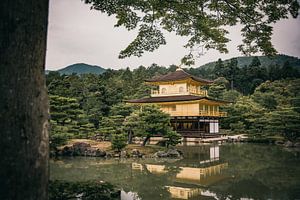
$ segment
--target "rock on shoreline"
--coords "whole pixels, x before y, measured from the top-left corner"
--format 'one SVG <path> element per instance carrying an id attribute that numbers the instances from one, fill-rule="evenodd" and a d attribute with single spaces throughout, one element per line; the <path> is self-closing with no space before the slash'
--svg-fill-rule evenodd
<path id="1" fill-rule="evenodd" d="M 82 142 L 79 142 L 75 143 L 71 146 L 66 146 L 61 149 L 56 151 L 56 156 L 80 156 L 97 157 L 104 157 L 107 155 L 106 151 L 104 151 L 98 148 L 93 147 L 92 148 L 90 144 Z"/>
<path id="2" fill-rule="evenodd" d="M 129 152 L 127 151 L 115 152 L 105 151 L 100 149 L 96 147 L 94 147 L 87 143 L 83 142 L 77 142 L 69 146 L 65 146 L 61 149 L 57 149 L 52 155 L 53 156 L 81 156 L 92 157 L 113 158 L 143 158 L 147 157 L 152 158 L 182 158 L 182 152 L 173 148 L 172 149 L 168 149 L 164 151 L 159 151 L 153 154 L 146 155 L 138 150 L 139 149 L 133 149 Z"/>
<path id="3" fill-rule="evenodd" d="M 159 151 L 154 154 L 153 157 L 158 158 L 182 158 L 182 152 L 178 151 L 180 150 L 173 149 L 169 149 L 166 151 Z"/>

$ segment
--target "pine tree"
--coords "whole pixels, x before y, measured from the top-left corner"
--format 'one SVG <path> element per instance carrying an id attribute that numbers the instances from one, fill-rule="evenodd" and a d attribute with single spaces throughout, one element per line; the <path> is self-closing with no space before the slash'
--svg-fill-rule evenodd
<path id="1" fill-rule="evenodd" d="M 126 147 L 127 143 L 126 143 L 127 141 L 126 136 L 124 134 L 120 134 L 121 133 L 117 134 L 113 134 L 112 137 L 111 141 L 112 147 L 112 149 L 117 150 L 119 152 L 124 148 Z"/>
<path id="2" fill-rule="evenodd" d="M 126 117 L 130 115 L 133 111 L 134 110 L 134 106 L 128 104 L 122 103 L 118 104 L 112 106 L 110 111 L 110 115 L 114 116 L 115 115 L 120 115 L 124 117 Z"/>
<path id="3" fill-rule="evenodd" d="M 166 131 L 166 135 L 165 133 L 164 138 L 166 138 L 166 147 L 168 148 L 170 146 L 175 146 L 180 143 L 181 143 L 181 138 L 182 138 L 180 134 L 179 134 L 175 131 L 171 130 L 171 126 L 170 129 Z"/>
<path id="4" fill-rule="evenodd" d="M 123 127 L 125 132 L 127 133 L 128 137 L 128 144 L 131 144 L 132 142 L 133 135 L 138 133 L 138 129 L 140 121 L 139 118 L 139 112 L 134 112 L 125 118 L 125 119 L 123 123 Z"/>
<path id="5" fill-rule="evenodd" d="M 283 107 L 275 111 L 270 112 L 267 116 L 268 118 L 268 123 L 267 127 L 266 127 L 268 131 L 274 134 L 280 134 L 290 141 L 296 141 L 300 136 L 300 130 L 299 126 L 300 122 L 300 115 L 292 109 L 290 108 Z"/>
<path id="6" fill-rule="evenodd" d="M 158 107 L 154 106 L 144 106 L 141 111 L 138 112 L 138 121 L 137 125 L 134 129 L 136 130 L 134 135 L 144 137 L 144 140 L 142 144 L 144 147 L 148 141 L 151 137 L 156 135 L 161 136 L 167 136 L 169 133 L 172 138 L 174 135 L 170 134 L 170 131 L 172 131 L 170 127 L 170 116 L 159 109 Z"/>
<path id="7" fill-rule="evenodd" d="M 123 131 L 123 127 L 124 117 L 120 115 L 114 115 L 116 116 L 102 117 L 100 121 L 99 133 L 103 135 L 105 140 L 107 139 L 111 140 L 113 134 L 121 134 Z"/>
<path id="8" fill-rule="evenodd" d="M 50 97 L 50 112 L 51 120 L 56 122 L 56 124 L 63 126 L 70 124 L 75 123 L 78 118 L 79 115 L 83 113 L 83 111 L 81 110 L 78 102 L 77 99 L 65 97 L 57 96 L 58 95 L 53 95 L 51 96 Z"/>
<path id="9" fill-rule="evenodd" d="M 226 90 L 228 84 L 228 80 L 223 77 L 219 77 L 221 78 L 216 79 L 213 84 L 210 85 L 208 91 L 208 95 L 214 98 L 219 99 L 223 99 L 223 95 Z"/>
<path id="10" fill-rule="evenodd" d="M 73 98 L 63 97 L 55 95 L 50 95 L 50 113 L 51 119 L 50 123 L 51 127 L 50 138 L 50 146 L 52 149 L 65 143 L 67 139 L 74 138 L 87 138 L 91 136 L 95 133 L 95 129 L 93 124 L 89 123 L 88 117 L 87 117 L 82 109 L 81 110 L 77 99 Z"/>

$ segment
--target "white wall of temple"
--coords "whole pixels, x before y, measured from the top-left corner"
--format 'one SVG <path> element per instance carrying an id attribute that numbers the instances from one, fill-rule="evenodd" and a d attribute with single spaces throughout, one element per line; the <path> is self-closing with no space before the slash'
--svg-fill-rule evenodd
<path id="1" fill-rule="evenodd" d="M 217 120 L 213 120 L 213 121 L 209 123 L 209 133 L 219 133 L 219 121 Z"/>
<path id="2" fill-rule="evenodd" d="M 159 93 L 162 95 L 167 94 L 165 95 L 179 94 L 183 94 L 187 93 L 187 83 L 181 83 L 179 84 L 173 84 L 159 85 Z"/>

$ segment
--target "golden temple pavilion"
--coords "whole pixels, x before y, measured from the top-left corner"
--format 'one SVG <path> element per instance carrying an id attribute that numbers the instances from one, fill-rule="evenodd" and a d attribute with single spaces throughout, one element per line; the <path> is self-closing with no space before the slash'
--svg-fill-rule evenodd
<path id="1" fill-rule="evenodd" d="M 206 137 L 215 137 L 219 136 L 219 118 L 227 116 L 227 113 L 219 111 L 219 106 L 227 103 L 227 102 L 214 99 L 207 95 L 207 91 L 202 87 L 212 83 L 212 81 L 200 78 L 192 75 L 186 72 L 181 68 L 179 68 L 175 71 L 167 74 L 144 81 L 148 84 L 151 84 L 157 88 L 151 91 L 151 97 L 139 99 L 129 100 L 128 103 L 143 105 L 150 104 L 155 104 L 159 106 L 161 110 L 171 115 L 171 123 L 174 129 L 184 137 L 187 138 L 191 137 L 195 138 Z"/>

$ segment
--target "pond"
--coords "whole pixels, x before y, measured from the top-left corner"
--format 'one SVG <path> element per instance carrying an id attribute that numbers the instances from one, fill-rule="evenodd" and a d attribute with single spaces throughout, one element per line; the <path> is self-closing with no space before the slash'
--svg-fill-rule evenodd
<path id="1" fill-rule="evenodd" d="M 50 179 L 55 180 L 82 181 L 91 180 L 103 180 L 122 188 L 121 200 L 157 200 L 180 199 L 300 199 L 300 152 L 291 151 L 274 145 L 242 144 L 226 144 L 222 145 L 183 146 L 178 148 L 184 153 L 184 159 L 180 160 L 170 159 L 107 159 L 84 157 L 64 158 L 50 161 Z"/>

